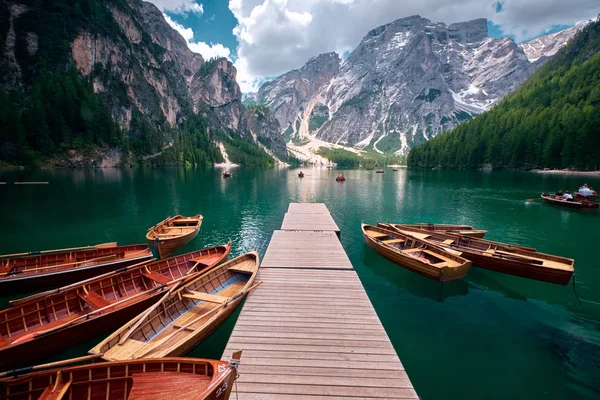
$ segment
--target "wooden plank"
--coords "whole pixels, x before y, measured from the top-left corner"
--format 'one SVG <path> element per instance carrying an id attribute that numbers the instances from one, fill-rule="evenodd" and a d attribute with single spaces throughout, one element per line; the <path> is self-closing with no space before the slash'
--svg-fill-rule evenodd
<path id="1" fill-rule="evenodd" d="M 366 380 L 363 376 L 341 377 L 316 375 L 295 375 L 287 374 L 272 376 L 263 374 L 241 373 L 238 383 L 246 382 L 263 383 L 267 384 L 272 383 L 305 384 L 310 383 L 315 384 L 335 386 L 350 386 L 373 387 L 404 388 L 410 387 L 410 381 L 407 379 L 372 377 Z"/>
<path id="2" fill-rule="evenodd" d="M 324 203 L 290 203 L 288 207 L 288 213 L 303 214 L 329 214 L 329 210 Z"/>
<path id="3" fill-rule="evenodd" d="M 264 283 L 248 296 L 231 335 L 223 356 L 226 361 L 234 349 L 244 349 L 236 395 L 240 399 L 358 399 L 373 398 L 414 399 L 418 397 L 373 307 L 336 234 L 337 227 L 324 204 L 291 203 L 280 230 L 274 232 L 259 271 L 258 278 Z"/>
<path id="4" fill-rule="evenodd" d="M 283 384 L 275 384 L 251 383 L 246 382 L 237 384 L 237 389 L 239 393 L 248 392 L 254 392 L 278 394 L 290 394 L 338 396 L 355 396 L 371 398 L 385 397 L 394 398 L 418 398 L 412 388 L 381 388 L 359 387 L 339 386 L 333 387 L 328 385 L 306 384 L 301 385 Z"/>
<path id="5" fill-rule="evenodd" d="M 302 268 L 325 269 L 341 269 L 352 270 L 353 268 L 335 233 L 331 232 L 308 232 L 286 231 L 280 230 L 274 232 L 260 267 L 263 268 Z"/>
<path id="6" fill-rule="evenodd" d="M 336 233 L 340 232 L 339 228 L 333 219 L 329 214 L 304 214 L 286 213 L 280 230 L 302 231 L 300 230 L 311 231 L 331 231 Z"/>

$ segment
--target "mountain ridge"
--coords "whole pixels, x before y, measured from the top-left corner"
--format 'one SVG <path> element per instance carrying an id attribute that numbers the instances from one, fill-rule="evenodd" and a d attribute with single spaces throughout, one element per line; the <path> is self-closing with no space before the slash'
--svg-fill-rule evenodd
<path id="1" fill-rule="evenodd" d="M 384 140 L 386 149 L 406 155 L 409 149 L 487 110 L 501 98 L 516 88 L 547 58 L 543 52 L 556 50 L 542 48 L 538 50 L 544 60 L 530 62 L 522 46 L 507 38 L 488 38 L 487 20 L 482 18 L 453 24 L 434 23 L 417 15 L 393 21 L 370 30 L 358 45 L 339 66 L 327 83 L 324 75 L 318 77 L 320 90 L 312 93 L 293 90 L 311 78 L 302 73 L 304 66 L 284 74 L 265 84 L 259 89 L 257 101 L 266 104 L 280 121 L 286 140 L 301 142 L 312 137 L 333 143 L 349 145 L 381 152 L 378 146 Z M 573 33 L 554 34 L 563 41 Z M 529 43 L 529 48 L 533 50 L 535 44 Z"/>

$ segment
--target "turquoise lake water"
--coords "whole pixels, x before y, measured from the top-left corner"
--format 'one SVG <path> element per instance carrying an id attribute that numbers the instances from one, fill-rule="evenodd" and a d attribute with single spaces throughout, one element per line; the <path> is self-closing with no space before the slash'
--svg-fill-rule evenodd
<path id="1" fill-rule="evenodd" d="M 342 170 L 349 180 L 340 184 L 333 179 L 341 170 L 305 169 L 305 178 L 297 178 L 298 169 L 233 169 L 234 177 L 224 180 L 219 169 L 170 169 L 43 171 L 0 171 L 2 203 L 0 253 L 71 247 L 117 240 L 120 244 L 143 243 L 146 229 L 169 215 L 203 213 L 204 219 L 200 235 L 181 252 L 232 241 L 232 256 L 256 248 L 263 256 L 273 230 L 278 229 L 290 202 L 325 202 L 341 230 L 341 240 L 419 395 L 424 399 L 595 399 L 600 398 L 600 272 L 598 231 L 600 212 L 569 210 L 535 201 L 526 203 L 525 199 L 538 197 L 542 191 L 574 190 L 585 182 L 600 189 L 600 178 L 509 172 L 387 170 L 383 175 L 364 170 Z M 362 221 L 373 224 L 378 221 L 468 224 L 489 231 L 485 238 L 535 247 L 540 251 L 575 258 L 577 300 L 573 287 L 548 284 L 473 268 L 464 280 L 442 285 L 386 261 L 363 244 L 360 227 Z M 220 358 L 238 313 L 190 355 Z M 82 355 L 103 337 L 98 338 L 57 355 L 54 359 Z M 49 181 L 48 185 L 13 185 L 13 181 Z M 6 307 L 8 298 L 0 298 L 0 306 Z"/>

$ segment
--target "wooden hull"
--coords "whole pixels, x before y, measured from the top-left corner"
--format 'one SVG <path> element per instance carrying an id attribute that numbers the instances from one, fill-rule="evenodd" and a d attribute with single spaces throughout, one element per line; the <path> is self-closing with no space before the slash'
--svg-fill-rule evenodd
<path id="1" fill-rule="evenodd" d="M 38 336 L 35 340 L 26 342 L 0 351 L 0 371 L 23 367 L 31 365 L 52 355 L 72 347 L 112 330 L 117 328 L 149 307 L 157 301 L 164 295 L 164 291 L 159 291 L 142 301 L 129 307 L 82 322 L 44 336 Z"/>
<path id="2" fill-rule="evenodd" d="M 0 371 L 27 365 L 108 331 L 116 329 L 161 299 L 169 288 L 181 281 L 191 280 L 205 269 L 210 269 L 227 259 L 230 245 L 213 247 L 144 265 L 134 267 L 128 271 L 118 272 L 50 292 L 11 302 L 14 307 L 0 311 L 0 363 Z M 90 302 L 85 308 L 79 309 L 81 301 Z M 185 276 L 194 265 L 197 272 Z"/>
<path id="3" fill-rule="evenodd" d="M 481 239 L 455 237 L 450 235 L 434 232 L 429 233 L 418 229 L 411 229 L 401 225 L 394 225 L 394 229 L 398 230 L 406 234 L 414 234 L 419 238 L 457 253 L 472 262 L 473 266 L 494 271 L 531 279 L 552 283 L 566 285 L 571 278 L 574 271 L 572 259 L 540 253 L 534 249 Z M 449 241 L 449 244 L 444 244 L 443 241 Z"/>
<path id="4" fill-rule="evenodd" d="M 169 399 L 192 400 L 228 400 L 236 377 L 236 370 L 226 362 L 211 360 L 188 358 L 162 358 L 100 363 L 40 371 L 0 380 L 0 399 L 12 400 L 61 399 L 85 400 L 100 399 L 108 400 L 141 399 L 165 400 Z"/>
<path id="5" fill-rule="evenodd" d="M 545 268 L 535 265 L 531 265 L 519 262 L 508 260 L 502 260 L 479 254 L 466 251 L 462 251 L 462 256 L 472 261 L 474 266 L 481 268 L 512 275 L 536 280 L 556 284 L 567 285 L 572 277 L 573 271 L 569 271 Z"/>
<path id="6" fill-rule="evenodd" d="M 94 265 L 87 267 L 81 267 L 68 270 L 60 271 L 44 274 L 24 276 L 25 275 L 13 275 L 0 280 L 0 292 L 5 296 L 9 296 L 17 294 L 28 293 L 61 286 L 80 281 L 138 263 L 142 261 L 151 259 L 152 255 L 149 250 L 147 253 L 135 258 L 122 259 Z"/>
<path id="7" fill-rule="evenodd" d="M 256 251 L 241 256 L 197 276 L 179 287 L 146 311 L 122 327 L 90 350 L 90 354 L 100 355 L 107 361 L 160 357 L 186 354 L 208 337 L 230 316 L 250 289 L 257 273 L 259 260 Z"/>
<path id="8" fill-rule="evenodd" d="M 149 246 L 162 258 L 167 257 L 186 245 L 198 236 L 203 217 L 201 215 L 197 215 L 198 222 L 194 229 L 189 231 L 189 232 L 178 235 L 176 233 L 170 233 L 170 237 L 160 237 L 160 233 L 158 231 L 161 229 L 173 230 L 173 232 L 177 231 L 177 229 L 184 229 L 189 230 L 187 226 L 178 228 L 170 226 L 170 222 L 179 218 L 186 218 L 181 216 L 170 217 L 150 229 L 146 236 Z"/>
<path id="9" fill-rule="evenodd" d="M 430 266 L 432 265 L 420 262 L 413 257 L 405 256 L 402 255 L 377 245 L 377 244 L 365 237 L 365 242 L 369 247 L 382 256 L 390 261 L 411 271 L 431 279 L 444 282 L 447 282 L 464 278 L 468 273 L 470 266 L 456 268 L 456 270 L 450 270 L 443 272 L 444 270 Z"/>
<path id="10" fill-rule="evenodd" d="M 556 199 L 548 195 L 541 195 L 542 199 L 547 203 L 568 208 L 586 210 L 595 210 L 599 208 L 599 204 L 595 202 L 591 201 L 576 201 L 578 200 L 570 201 Z"/>
<path id="11" fill-rule="evenodd" d="M 178 238 L 169 240 L 162 240 L 158 242 L 157 249 L 159 254 L 161 258 L 167 257 L 186 245 L 198 236 L 199 230 L 183 237 Z M 149 241 L 150 246 L 154 246 L 154 243 Z"/>
<path id="12" fill-rule="evenodd" d="M 443 282 L 447 282 L 464 278 L 468 274 L 471 263 L 465 259 L 461 265 L 438 268 L 433 264 L 422 261 L 418 258 L 407 255 L 402 252 L 381 244 L 365 233 L 363 227 L 363 234 L 365 242 L 368 246 L 376 252 L 390 261 L 398 265 L 428 278 Z M 452 255 L 447 256 L 452 257 Z"/>

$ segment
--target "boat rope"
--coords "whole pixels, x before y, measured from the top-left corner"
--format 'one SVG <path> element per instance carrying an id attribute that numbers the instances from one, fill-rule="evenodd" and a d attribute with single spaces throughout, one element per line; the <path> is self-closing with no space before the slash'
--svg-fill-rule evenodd
<path id="1" fill-rule="evenodd" d="M 583 310 L 582 302 L 581 301 L 578 295 L 576 290 L 575 277 L 575 273 L 573 273 L 572 281 L 572 285 L 574 293 L 577 299 L 582 310 Z"/>

